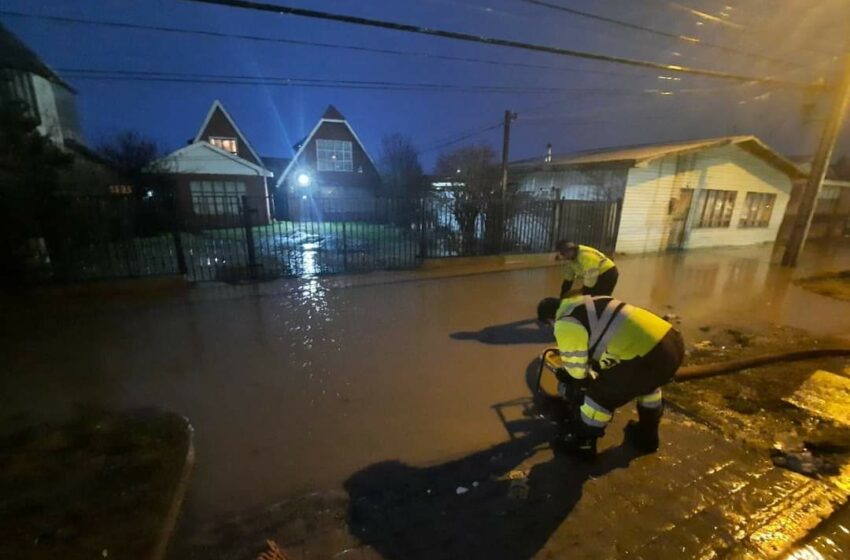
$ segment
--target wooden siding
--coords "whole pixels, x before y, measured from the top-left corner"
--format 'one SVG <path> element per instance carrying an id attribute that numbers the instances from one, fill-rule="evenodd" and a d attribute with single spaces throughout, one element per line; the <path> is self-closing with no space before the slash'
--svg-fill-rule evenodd
<path id="1" fill-rule="evenodd" d="M 737 146 L 725 146 L 699 151 L 687 165 L 682 164 L 682 156 L 670 156 L 652 162 L 645 167 L 630 169 L 626 189 L 616 251 L 631 253 L 662 251 L 666 249 L 671 228 L 670 209 L 671 200 L 679 197 L 681 189 L 694 189 L 695 194 L 692 209 L 697 205 L 701 191 L 711 189 L 737 191 L 730 227 L 723 228 L 694 228 L 696 220 L 691 217 L 683 248 L 755 244 L 774 241 L 786 207 L 791 189 L 791 180 L 787 175 L 756 156 Z M 747 192 L 759 192 L 776 194 L 776 201 L 768 228 L 740 228 L 739 224 Z"/>
<path id="2" fill-rule="evenodd" d="M 241 158 L 254 164 L 262 166 L 264 164 L 255 158 L 248 146 L 247 141 L 234 127 L 219 107 L 216 107 L 200 136 L 201 140 L 212 143 L 211 139 L 214 137 L 237 138 L 237 155 Z"/>
<path id="3" fill-rule="evenodd" d="M 360 196 L 365 192 L 374 195 L 380 185 L 380 176 L 362 146 L 343 122 L 325 121 L 318 128 L 296 161 L 292 163 L 284 182 L 291 192 L 301 193 L 296 183 L 297 177 L 302 171 L 308 172 L 313 179 L 313 189 L 332 189 L 332 196 Z M 317 171 L 316 143 L 318 139 L 348 141 L 352 143 L 352 157 L 353 171 Z M 326 195 L 326 190 L 321 193 Z"/>
<path id="4" fill-rule="evenodd" d="M 628 169 L 622 167 L 613 168 L 552 170 L 543 169 L 527 172 L 516 178 L 519 192 L 528 193 L 539 198 L 556 198 L 572 200 L 616 200 L 622 198 L 627 178 Z"/>

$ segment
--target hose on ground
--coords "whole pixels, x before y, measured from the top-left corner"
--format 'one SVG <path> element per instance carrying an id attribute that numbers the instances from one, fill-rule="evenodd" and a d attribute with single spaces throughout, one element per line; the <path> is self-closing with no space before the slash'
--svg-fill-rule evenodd
<path id="1" fill-rule="evenodd" d="M 674 382 L 684 382 L 737 372 L 746 369 L 778 362 L 791 362 L 819 357 L 840 356 L 850 356 L 850 347 L 831 347 L 762 355 L 754 357 L 700 365 L 687 366 L 679 369 L 674 376 Z"/>

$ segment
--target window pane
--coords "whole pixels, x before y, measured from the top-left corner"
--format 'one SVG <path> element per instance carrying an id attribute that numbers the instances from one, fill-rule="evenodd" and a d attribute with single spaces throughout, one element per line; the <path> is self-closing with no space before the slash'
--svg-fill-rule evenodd
<path id="1" fill-rule="evenodd" d="M 737 193 L 736 191 L 710 189 L 702 191 L 699 202 L 696 209 L 698 218 L 694 227 L 702 228 L 721 227 L 727 227 L 730 225 Z"/>
<path id="2" fill-rule="evenodd" d="M 318 139 L 316 142 L 317 156 L 317 169 L 321 171 L 353 171 L 352 158 L 352 143 L 349 141 L 331 140 Z"/>

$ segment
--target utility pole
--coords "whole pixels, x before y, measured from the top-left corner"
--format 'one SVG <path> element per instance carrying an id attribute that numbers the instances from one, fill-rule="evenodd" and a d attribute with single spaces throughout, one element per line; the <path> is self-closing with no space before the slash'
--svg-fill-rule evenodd
<path id="1" fill-rule="evenodd" d="M 500 210 L 501 219 L 500 252 L 504 250 L 504 243 L 507 213 L 506 212 L 508 175 L 508 166 L 509 154 L 511 121 L 517 118 L 518 114 L 506 109 L 504 116 L 503 141 L 501 167 L 501 212 Z"/>
<path id="2" fill-rule="evenodd" d="M 850 54 L 846 54 L 840 82 L 833 93 L 832 105 L 811 165 L 811 169 L 803 192 L 792 232 L 782 260 L 782 266 L 795 267 L 809 231 L 818 195 L 827 172 L 836 140 L 842 126 L 850 99 Z"/>

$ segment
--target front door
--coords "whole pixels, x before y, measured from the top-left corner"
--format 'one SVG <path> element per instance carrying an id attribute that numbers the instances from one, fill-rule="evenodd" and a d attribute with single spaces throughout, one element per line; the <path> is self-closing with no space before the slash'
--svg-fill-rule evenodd
<path id="1" fill-rule="evenodd" d="M 685 230 L 693 196 L 693 189 L 681 189 L 678 198 L 671 200 L 670 216 L 671 222 L 667 245 L 667 249 L 682 249 L 685 241 Z"/>

